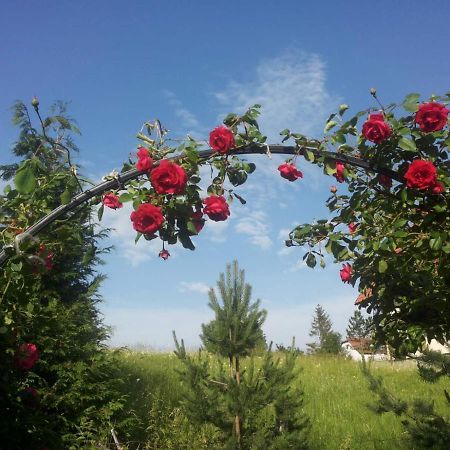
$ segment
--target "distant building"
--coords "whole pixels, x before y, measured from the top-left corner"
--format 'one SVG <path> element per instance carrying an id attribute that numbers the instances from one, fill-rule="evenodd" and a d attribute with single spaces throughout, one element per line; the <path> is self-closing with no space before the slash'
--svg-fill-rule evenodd
<path id="1" fill-rule="evenodd" d="M 351 339 L 344 341 L 341 345 L 344 353 L 353 360 L 360 361 L 364 358 L 366 360 L 385 360 L 389 359 L 385 345 L 377 348 L 374 348 L 372 339 L 366 338 L 362 338 L 360 339 Z"/>

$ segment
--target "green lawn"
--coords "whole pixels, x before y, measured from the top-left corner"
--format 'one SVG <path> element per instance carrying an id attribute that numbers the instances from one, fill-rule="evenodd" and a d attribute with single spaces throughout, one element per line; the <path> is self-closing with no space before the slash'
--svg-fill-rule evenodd
<path id="1" fill-rule="evenodd" d="M 413 450 L 411 443 L 407 441 L 400 422 L 395 415 L 388 413 L 380 416 L 370 410 L 366 405 L 374 401 L 374 396 L 368 389 L 368 383 L 362 374 L 358 363 L 341 358 L 309 356 L 300 356 L 298 364 L 301 369 L 298 380 L 304 390 L 304 408 L 311 421 L 310 443 L 313 450 L 363 449 L 372 450 Z M 123 367 L 124 391 L 129 394 L 128 410 L 132 413 L 129 423 L 122 430 L 122 440 L 131 449 L 186 449 L 198 450 L 212 448 L 211 436 L 215 433 L 207 427 L 201 431 L 192 427 L 178 407 L 183 395 L 183 387 L 178 380 L 176 369 L 180 366 L 176 357 L 170 354 L 123 351 L 120 359 Z M 416 397 L 435 400 L 437 410 L 445 414 L 444 387 L 449 388 L 447 379 L 433 385 L 420 380 L 414 363 L 410 361 L 398 362 L 377 362 L 372 364 L 372 371 L 384 378 L 386 387 L 394 394 L 405 400 L 411 400 Z M 179 436 L 185 436 L 182 443 Z"/>

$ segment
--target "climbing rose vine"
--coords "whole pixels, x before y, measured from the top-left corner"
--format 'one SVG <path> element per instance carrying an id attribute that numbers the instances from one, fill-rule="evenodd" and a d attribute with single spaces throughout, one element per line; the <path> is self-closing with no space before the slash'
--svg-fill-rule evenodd
<path id="1" fill-rule="evenodd" d="M 315 164 L 342 185 L 338 188 L 332 185 L 327 203 L 331 217 L 297 227 L 287 236 L 286 245 L 306 249 L 304 256 L 307 265 L 324 267 L 329 259 L 342 264 L 340 275 L 342 281 L 358 287 L 361 294 L 358 298 L 358 305 L 373 314 L 378 339 L 408 351 L 415 350 L 425 336 L 443 341 L 450 335 L 450 224 L 449 211 L 450 165 L 448 151 L 450 143 L 448 120 L 450 94 L 421 101 L 419 94 L 409 94 L 400 105 L 383 105 L 375 90 L 371 90 L 375 106 L 348 116 L 349 106 L 344 104 L 326 120 L 323 136 L 317 139 L 286 129 L 280 132 L 282 143 L 289 142 L 291 156 L 278 167 L 279 175 L 291 182 L 304 176 L 297 166 L 300 160 Z M 104 206 L 115 209 L 128 202 L 132 203 L 131 223 L 137 233 L 136 241 L 143 236 L 146 240 L 158 239 L 162 240 L 161 260 L 170 257 L 166 247 L 178 243 L 188 249 L 195 249 L 193 239 L 209 221 L 226 221 L 232 213 L 229 205 L 235 200 L 247 203 L 238 190 L 257 167 L 237 154 L 254 152 L 271 154 L 257 121 L 260 105 L 255 105 L 241 115 L 230 113 L 220 125 L 211 129 L 207 143 L 189 137 L 176 146 L 166 138 L 167 132 L 158 121 L 145 123 L 138 135 L 137 160 L 125 163 L 122 173 L 135 167 L 142 175 L 124 186 L 120 182 L 120 174 L 111 174 L 108 179 L 117 179 L 117 189 L 109 192 L 100 199 L 99 218 L 103 215 Z M 209 173 L 210 177 L 202 182 L 200 173 Z"/>

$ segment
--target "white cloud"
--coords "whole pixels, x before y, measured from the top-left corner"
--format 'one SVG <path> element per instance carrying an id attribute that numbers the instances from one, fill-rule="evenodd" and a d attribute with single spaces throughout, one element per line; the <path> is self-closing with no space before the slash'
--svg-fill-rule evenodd
<path id="1" fill-rule="evenodd" d="M 207 238 L 211 241 L 217 243 L 222 243 L 227 240 L 227 236 L 226 231 L 229 226 L 230 220 L 232 220 L 230 216 L 226 221 L 222 221 L 216 222 L 208 219 L 205 228 L 207 231 Z"/>
<path id="2" fill-rule="evenodd" d="M 270 141 L 280 141 L 279 132 L 286 128 L 309 135 L 320 131 L 327 114 L 338 103 L 338 99 L 331 95 L 326 88 L 325 62 L 318 55 L 292 50 L 274 58 L 264 60 L 257 66 L 254 78 L 247 82 L 232 81 L 223 91 L 215 93 L 216 99 L 223 105 L 231 108 L 237 112 L 242 112 L 248 107 L 257 103 L 262 105 L 262 114 L 260 122 L 262 132 L 268 136 Z"/>
<path id="3" fill-rule="evenodd" d="M 189 134 L 200 139 L 204 138 L 204 133 L 206 132 L 206 128 L 202 125 L 198 119 L 192 112 L 185 108 L 180 100 L 175 93 L 169 90 L 165 90 L 164 93 L 170 105 L 174 108 L 174 112 L 176 116 L 180 119 L 181 125 Z"/>
<path id="4" fill-rule="evenodd" d="M 236 232 L 248 236 L 250 243 L 264 249 L 270 248 L 273 244 L 272 240 L 269 235 L 268 217 L 263 211 L 247 211 L 243 217 L 239 218 L 235 226 Z"/>
<path id="5" fill-rule="evenodd" d="M 202 282 L 181 282 L 179 286 L 179 291 L 182 292 L 191 292 L 203 294 L 207 294 L 209 292 L 210 288 L 206 283 Z"/>

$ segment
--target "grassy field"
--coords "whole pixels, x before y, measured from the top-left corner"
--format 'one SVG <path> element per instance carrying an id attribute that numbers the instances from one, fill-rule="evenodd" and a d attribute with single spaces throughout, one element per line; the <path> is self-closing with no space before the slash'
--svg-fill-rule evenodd
<path id="1" fill-rule="evenodd" d="M 300 356 L 298 362 L 300 370 L 298 380 L 304 391 L 304 408 L 311 421 L 311 450 L 343 450 L 347 449 L 382 450 L 414 450 L 403 431 L 399 418 L 390 413 L 377 415 L 366 406 L 376 399 L 368 389 L 368 384 L 357 363 L 342 358 L 332 357 Z M 200 430 L 192 428 L 178 407 L 183 395 L 183 387 L 178 380 L 176 369 L 181 366 L 173 354 L 164 354 L 123 351 L 120 358 L 123 366 L 124 388 L 129 395 L 128 410 L 134 412 L 127 431 L 128 448 L 153 449 L 188 449 L 197 450 L 211 448 L 211 430 L 207 428 Z M 377 362 L 372 364 L 372 372 L 383 377 L 386 387 L 394 394 L 405 400 L 412 400 L 418 397 L 435 400 L 437 410 L 445 414 L 445 400 L 442 389 L 449 387 L 446 379 L 433 385 L 420 380 L 414 363 L 410 361 L 399 362 Z M 177 442 L 173 437 L 173 444 L 167 436 L 171 434 L 187 434 L 185 443 Z"/>

